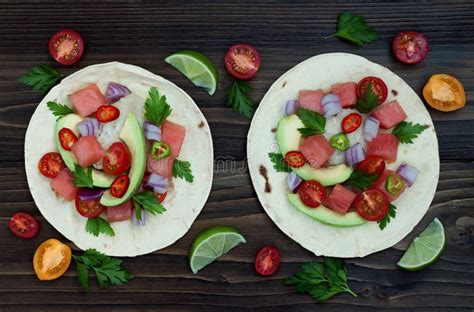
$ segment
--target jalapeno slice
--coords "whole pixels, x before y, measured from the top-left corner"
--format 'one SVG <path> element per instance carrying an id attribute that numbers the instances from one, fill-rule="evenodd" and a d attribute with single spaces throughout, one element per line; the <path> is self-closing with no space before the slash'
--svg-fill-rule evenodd
<path id="1" fill-rule="evenodd" d="M 345 151 L 349 148 L 350 144 L 349 140 L 346 134 L 344 133 L 338 133 L 340 134 L 333 135 L 330 139 L 330 145 L 340 151 Z"/>
<path id="2" fill-rule="evenodd" d="M 152 144 L 151 151 L 151 156 L 153 159 L 158 160 L 169 156 L 171 152 L 171 149 L 169 145 L 163 142 L 156 142 L 156 141 Z"/>
<path id="3" fill-rule="evenodd" d="M 387 192 L 393 195 L 397 195 L 404 187 L 404 182 L 399 176 L 395 174 L 392 174 L 387 177 L 386 181 L 385 186 Z"/>

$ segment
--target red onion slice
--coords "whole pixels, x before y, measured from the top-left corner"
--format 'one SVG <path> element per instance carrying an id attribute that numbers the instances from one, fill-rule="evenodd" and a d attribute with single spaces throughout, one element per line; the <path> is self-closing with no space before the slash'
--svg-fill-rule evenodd
<path id="1" fill-rule="evenodd" d="M 296 173 L 292 171 L 289 174 L 287 177 L 287 182 L 288 186 L 292 192 L 295 192 L 298 187 L 302 182 L 303 181 L 300 177 L 296 175 Z"/>
<path id="2" fill-rule="evenodd" d="M 127 96 L 127 95 L 131 94 L 131 92 L 127 87 L 117 83 L 111 82 L 109 82 L 106 92 L 106 102 L 110 104 L 110 103 L 114 103 L 116 102 L 123 97 Z"/>
<path id="3" fill-rule="evenodd" d="M 84 201 L 100 199 L 100 198 L 105 191 L 105 189 L 99 188 L 90 189 L 88 188 L 80 188 L 78 194 L 79 198 Z"/>
<path id="4" fill-rule="evenodd" d="M 289 100 L 288 102 L 287 100 L 284 111 L 285 115 L 290 115 L 295 113 L 297 109 L 298 103 L 296 100 Z"/>
<path id="5" fill-rule="evenodd" d="M 152 173 L 146 178 L 146 182 L 149 184 L 156 186 L 168 187 L 168 178 L 164 176 L 155 173 Z"/>
<path id="6" fill-rule="evenodd" d="M 365 151 L 363 147 L 360 143 L 357 143 L 353 145 L 345 152 L 346 162 L 349 166 L 355 165 L 365 159 Z"/>
<path id="7" fill-rule="evenodd" d="M 330 93 L 324 96 L 321 100 L 322 108 L 323 106 L 324 116 L 327 118 L 335 115 L 341 111 L 342 111 L 342 107 L 339 100 L 338 96 L 334 94 Z"/>
<path id="8" fill-rule="evenodd" d="M 146 138 L 149 140 L 161 141 L 161 134 L 155 133 L 157 132 L 152 132 L 145 130 L 144 133 Z"/>
<path id="9" fill-rule="evenodd" d="M 398 169 L 397 172 L 404 180 L 408 182 L 409 186 L 410 186 L 415 183 L 417 177 L 420 172 L 420 170 L 408 164 L 404 163 L 402 163 Z"/>
<path id="10" fill-rule="evenodd" d="M 378 134 L 379 127 L 380 125 L 380 121 L 376 118 L 375 118 L 371 116 L 366 119 L 364 123 L 363 130 L 365 140 L 369 142 L 373 140 Z"/>
<path id="11" fill-rule="evenodd" d="M 153 132 L 157 133 L 161 135 L 161 128 L 154 124 L 149 122 L 144 122 L 143 127 L 145 131 Z"/>

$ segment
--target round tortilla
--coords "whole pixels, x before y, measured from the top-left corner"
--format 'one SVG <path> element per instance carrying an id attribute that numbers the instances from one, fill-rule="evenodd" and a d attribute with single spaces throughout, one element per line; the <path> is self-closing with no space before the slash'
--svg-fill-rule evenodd
<path id="1" fill-rule="evenodd" d="M 249 168 L 253 184 L 259 199 L 267 214 L 283 232 L 295 241 L 318 256 L 349 257 L 362 257 L 389 248 L 404 238 L 416 225 L 426 213 L 434 196 L 439 176 L 439 160 L 437 139 L 432 120 L 422 101 L 412 89 L 403 80 L 388 69 L 359 56 L 343 53 L 331 53 L 315 56 L 302 62 L 282 75 L 270 88 L 262 100 L 254 117 L 248 134 L 247 149 Z M 303 214 L 290 204 L 287 199 L 288 188 L 286 182 L 287 173 L 276 172 L 268 156 L 268 152 L 278 152 L 279 148 L 274 131 L 278 121 L 284 116 L 284 106 L 287 100 L 297 99 L 299 90 L 308 89 L 322 89 L 328 93 L 332 84 L 343 82 L 357 82 L 365 76 L 377 76 L 384 80 L 389 90 L 387 101 L 397 99 L 407 114 L 407 121 L 423 124 L 430 126 L 411 144 L 399 144 L 397 162 L 388 165 L 388 168 L 395 169 L 404 161 L 422 170 L 416 182 L 401 195 L 393 204 L 398 208 L 395 216 L 382 232 L 375 221 L 358 226 L 347 228 L 338 228 L 320 223 Z M 265 179 L 260 172 L 261 165 L 266 168 L 271 192 L 266 192 Z"/>
<path id="2" fill-rule="evenodd" d="M 116 62 L 88 66 L 69 76 L 51 90 L 40 103 L 32 116 L 27 130 L 25 142 L 25 164 L 29 187 L 35 202 L 41 212 L 48 222 L 62 234 L 82 249 L 92 248 L 111 256 L 135 256 L 149 253 L 166 247 L 172 244 L 186 233 L 202 209 L 210 193 L 213 175 L 213 147 L 210 129 L 205 118 L 191 97 L 173 83 L 140 67 Z M 86 219 L 78 214 L 73 201 L 67 202 L 56 196 L 50 185 L 51 180 L 41 175 L 37 168 L 38 161 L 46 152 L 55 151 L 54 134 L 56 119 L 47 107 L 47 101 L 54 101 L 70 105 L 68 95 L 92 83 L 97 83 L 103 94 L 110 80 L 127 86 L 133 93 L 146 100 L 150 87 L 156 86 L 161 95 L 165 95 L 173 111 L 168 119 L 186 127 L 186 133 L 179 159 L 190 161 L 195 182 L 189 183 L 176 177 L 172 181 L 172 186 L 163 204 L 167 210 L 164 214 L 154 216 L 148 213 L 145 226 L 135 226 L 131 220 L 111 223 L 115 233 L 114 237 L 101 234 L 97 237 L 85 231 Z M 196 146 L 200 147 L 196 154 Z"/>

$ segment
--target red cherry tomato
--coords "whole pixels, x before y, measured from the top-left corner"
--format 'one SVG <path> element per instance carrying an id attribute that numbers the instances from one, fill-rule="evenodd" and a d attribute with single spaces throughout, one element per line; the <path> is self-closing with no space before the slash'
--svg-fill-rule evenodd
<path id="1" fill-rule="evenodd" d="M 49 53 L 55 60 L 64 65 L 71 65 L 77 62 L 81 57 L 83 53 L 84 49 L 84 41 L 80 34 L 72 30 L 63 30 L 58 32 L 53 35 L 49 42 Z"/>
<path id="2" fill-rule="evenodd" d="M 371 189 L 363 192 L 358 195 L 354 202 L 354 209 L 358 212 L 360 216 L 367 220 L 372 221 L 378 221 L 382 219 L 387 214 L 389 206 L 388 200 L 384 194 L 379 190 L 375 189 Z"/>
<path id="3" fill-rule="evenodd" d="M 113 182 L 110 188 L 110 191 L 112 196 L 120 198 L 121 197 L 125 194 L 128 189 L 130 182 L 130 178 L 126 175 L 121 175 L 116 178 Z"/>
<path id="4" fill-rule="evenodd" d="M 356 131 L 360 126 L 362 122 L 362 117 L 360 114 L 356 113 L 351 113 L 342 120 L 341 127 L 344 133 L 350 133 Z"/>
<path id="5" fill-rule="evenodd" d="M 327 194 L 326 189 L 320 182 L 312 180 L 308 180 L 303 182 L 299 187 L 298 192 L 300 198 L 307 207 L 314 208 L 318 207 L 325 201 Z"/>
<path id="6" fill-rule="evenodd" d="M 50 178 L 54 178 L 58 176 L 60 172 L 65 166 L 63 159 L 62 159 L 60 154 L 56 152 L 50 152 L 43 155 L 38 164 L 38 166 L 40 173 L 46 177 Z"/>
<path id="7" fill-rule="evenodd" d="M 58 134 L 61 145 L 64 150 L 70 151 L 72 147 L 74 144 L 78 139 L 74 132 L 71 130 L 67 128 L 62 128 L 59 132 L 59 134 Z"/>
<path id="8" fill-rule="evenodd" d="M 357 86 L 357 91 L 358 97 L 365 98 L 365 94 L 367 89 L 368 84 L 370 84 L 373 92 L 377 95 L 379 104 L 382 104 L 386 99 L 388 94 L 388 90 L 386 85 L 383 81 L 383 80 L 377 77 L 370 76 L 364 78 L 360 81 L 359 82 Z"/>
<path id="9" fill-rule="evenodd" d="M 306 160 L 304 156 L 301 152 L 297 151 L 288 151 L 285 156 L 285 160 L 289 165 L 290 166 L 295 168 L 302 167 L 306 162 Z"/>
<path id="10" fill-rule="evenodd" d="M 105 173 L 113 175 L 119 175 L 125 172 L 130 168 L 131 162 L 131 158 L 128 149 L 124 143 L 120 142 L 115 142 L 110 146 L 105 155 L 103 159 L 103 169 Z"/>
<path id="11" fill-rule="evenodd" d="M 76 209 L 81 216 L 88 218 L 95 218 L 105 211 L 106 208 L 102 205 L 100 203 L 100 197 L 99 199 L 89 200 L 81 200 L 79 196 L 80 195 L 76 195 L 75 202 Z"/>
<path id="12" fill-rule="evenodd" d="M 376 156 L 368 156 L 361 162 L 357 165 L 357 169 L 362 171 L 368 174 L 377 174 L 377 176 L 379 176 L 384 172 L 385 168 L 385 162 L 383 158 Z"/>
<path id="13" fill-rule="evenodd" d="M 275 247 L 271 246 L 264 247 L 257 253 L 255 261 L 255 269 L 257 273 L 263 276 L 269 276 L 273 274 L 277 271 L 280 263 L 280 252 Z"/>
<path id="14" fill-rule="evenodd" d="M 155 198 L 160 202 L 158 203 L 162 203 L 165 199 L 167 195 L 167 192 L 163 193 L 155 193 Z"/>
<path id="15" fill-rule="evenodd" d="M 120 110 L 114 106 L 110 105 L 102 105 L 97 109 L 96 113 L 96 117 L 99 122 L 104 123 L 110 122 L 116 120 L 120 115 Z"/>
<path id="16" fill-rule="evenodd" d="M 29 214 L 21 212 L 16 212 L 10 219 L 9 224 L 9 228 L 13 234 L 21 238 L 27 239 L 32 238 L 36 236 L 39 230 L 39 224 L 35 218 Z"/>
<path id="17" fill-rule="evenodd" d="M 408 64 L 416 64 L 422 61 L 426 56 L 428 52 L 429 48 L 428 41 L 426 37 L 422 34 L 418 32 L 412 31 L 403 31 L 398 34 L 394 39 L 392 45 L 392 51 L 396 58 L 402 62 Z"/>
<path id="18" fill-rule="evenodd" d="M 256 74 L 259 69 L 260 65 L 260 57 L 256 49 L 250 45 L 244 44 L 238 44 L 230 47 L 225 56 L 224 62 L 227 70 L 231 75 L 238 79 L 245 80 L 251 79 Z"/>

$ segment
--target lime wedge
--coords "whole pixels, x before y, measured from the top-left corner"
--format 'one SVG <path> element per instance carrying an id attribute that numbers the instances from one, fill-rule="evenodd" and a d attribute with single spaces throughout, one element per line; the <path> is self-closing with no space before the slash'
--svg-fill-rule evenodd
<path id="1" fill-rule="evenodd" d="M 446 239 L 443 225 L 436 217 L 430 225 L 416 237 L 410 245 L 401 259 L 397 263 L 398 266 L 409 271 L 417 271 L 426 268 L 435 262 L 440 256 L 445 247 Z"/>
<path id="2" fill-rule="evenodd" d="M 166 62 L 174 67 L 189 79 L 198 87 L 204 88 L 210 95 L 214 94 L 217 88 L 218 82 L 218 72 L 215 66 L 210 59 L 200 52 L 189 50 L 181 50 L 165 58 L 165 62 Z"/>
<path id="3" fill-rule="evenodd" d="M 238 230 L 232 227 L 216 225 L 208 228 L 199 233 L 194 240 L 191 246 L 189 256 L 189 263 L 192 271 L 195 275 L 200 270 L 206 266 L 238 245 L 246 242 L 245 238 L 240 234 Z"/>

